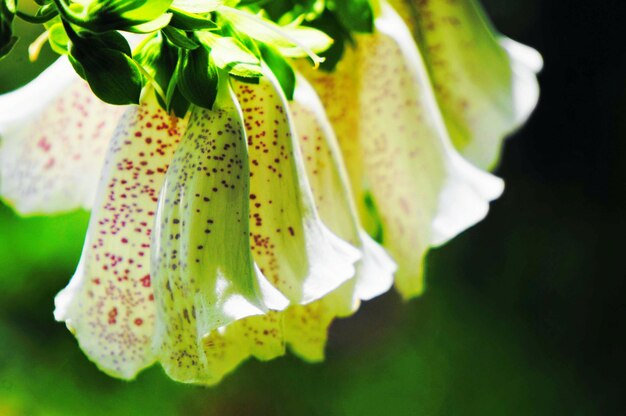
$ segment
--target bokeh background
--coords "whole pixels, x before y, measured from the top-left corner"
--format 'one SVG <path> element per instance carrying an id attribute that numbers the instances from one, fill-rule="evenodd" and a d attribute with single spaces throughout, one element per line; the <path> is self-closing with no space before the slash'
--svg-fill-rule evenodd
<path id="1" fill-rule="evenodd" d="M 81 212 L 52 218 L 21 219 L 0 205 L 0 415 L 373 415 L 611 415 L 624 413 L 624 324 L 626 204 L 626 69 L 625 28 L 626 2 L 619 0 L 588 1 L 482 0 L 497 27 L 506 34 L 541 51 L 547 64 L 541 76 L 542 98 L 538 109 L 526 127 L 508 142 L 498 174 L 506 180 L 507 189 L 486 220 L 442 248 L 431 252 L 428 261 L 428 290 L 423 297 L 404 304 L 393 292 L 366 304 L 356 316 L 333 324 L 325 363 L 309 365 L 290 356 L 268 363 L 249 361 L 219 385 L 210 389 L 173 384 L 157 367 L 143 373 L 134 383 L 119 382 L 102 374 L 86 359 L 65 327 L 53 321 L 53 298 L 74 273 L 89 215 Z M 27 39 L 23 39 L 10 59 L 0 62 L 0 91 L 10 90 L 31 78 L 53 58 L 47 48 L 37 64 L 28 64 L 26 53 Z"/>

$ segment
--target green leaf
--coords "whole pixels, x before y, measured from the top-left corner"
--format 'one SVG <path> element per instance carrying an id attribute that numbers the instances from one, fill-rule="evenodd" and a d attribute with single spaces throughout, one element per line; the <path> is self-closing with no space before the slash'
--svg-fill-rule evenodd
<path id="1" fill-rule="evenodd" d="M 178 86 L 184 97 L 194 104 L 204 108 L 211 109 L 216 98 L 217 92 L 218 77 L 216 68 L 209 60 L 209 52 L 204 48 L 199 48 L 189 51 L 182 51 L 182 61 L 177 69 L 178 75 Z"/>
<path id="2" fill-rule="evenodd" d="M 324 33 L 314 28 L 301 26 L 280 26 L 273 22 L 260 16 L 254 15 L 233 9 L 228 9 L 224 8 L 219 11 L 238 31 L 245 33 L 252 38 L 270 45 L 278 49 L 284 56 L 291 57 L 309 57 L 315 61 L 317 57 L 314 54 L 323 52 L 329 48 L 334 41 Z"/>
<path id="3" fill-rule="evenodd" d="M 261 45 L 260 48 L 264 62 L 266 63 L 278 80 L 288 100 L 292 100 L 293 99 L 296 82 L 295 72 L 289 63 L 282 56 L 277 50 L 268 45 Z"/>
<path id="4" fill-rule="evenodd" d="M 119 33 L 115 31 L 111 31 L 99 35 L 96 37 L 91 38 L 96 44 L 97 42 L 99 48 L 106 48 L 115 50 L 120 52 L 132 58 L 132 52 L 129 44 L 125 37 Z"/>
<path id="5" fill-rule="evenodd" d="M 145 33 L 157 30 L 167 25 L 172 16 L 165 13 L 173 0 L 96 0 L 89 2 L 87 7 L 80 11 L 79 3 L 74 3 L 70 6 L 65 0 L 54 0 L 63 18 L 73 24 L 97 33 L 102 33 L 111 30 L 126 30 L 139 33 Z"/>
<path id="6" fill-rule="evenodd" d="M 58 22 L 49 27 L 48 32 L 49 37 L 48 38 L 49 43 L 53 51 L 61 55 L 66 55 L 69 53 L 69 49 L 70 41 L 61 22 Z"/>
<path id="7" fill-rule="evenodd" d="M 124 30 L 129 32 L 142 34 L 145 33 L 151 33 L 155 31 L 159 30 L 167 26 L 170 22 L 172 17 L 172 13 L 166 13 L 155 19 L 151 21 L 145 23 L 137 24 L 132 26 L 120 28 L 120 30 Z"/>
<path id="8" fill-rule="evenodd" d="M 0 59 L 9 54 L 19 39 L 13 35 L 12 26 L 16 9 L 15 1 L 11 0 L 0 0 Z"/>
<path id="9" fill-rule="evenodd" d="M 174 8 L 170 8 L 169 11 L 172 15 L 170 26 L 183 30 L 190 31 L 204 29 L 212 29 L 218 26 L 208 18 L 190 13 Z"/>
<path id="10" fill-rule="evenodd" d="M 200 42 L 211 50 L 210 56 L 212 61 L 217 67 L 225 70 L 234 75 L 249 78 L 260 77 L 262 74 L 259 59 L 245 48 L 243 44 L 236 39 L 231 37 L 220 37 L 207 32 L 199 32 L 196 35 Z"/>
<path id="11" fill-rule="evenodd" d="M 95 95 L 107 103 L 119 105 L 134 104 L 139 103 L 143 82 L 141 71 L 138 66 L 128 55 L 115 49 L 87 47 L 82 48 L 72 44 L 70 55 L 81 65 L 85 77 Z"/>
<path id="12" fill-rule="evenodd" d="M 353 41 L 350 33 L 338 20 L 335 14 L 327 10 L 326 10 L 319 19 L 316 19 L 312 24 L 315 28 L 325 33 L 335 41 L 321 56 L 326 59 L 320 65 L 321 69 L 329 72 L 333 71 L 344 55 L 346 44 Z"/>
<path id="13" fill-rule="evenodd" d="M 350 31 L 368 33 L 373 32 L 374 14 L 369 0 L 336 0 L 329 4 L 329 8 L 335 12 L 340 22 Z"/>
<path id="14" fill-rule="evenodd" d="M 83 80 L 87 81 L 86 77 L 85 72 L 82 66 L 73 56 L 69 55 L 69 51 L 68 53 L 68 58 L 72 66 L 75 71 Z"/>
<path id="15" fill-rule="evenodd" d="M 180 48 L 193 50 L 199 47 L 199 44 L 193 39 L 187 36 L 187 33 L 181 30 L 171 27 L 166 27 L 162 29 L 162 32 L 167 38 L 171 43 Z"/>
<path id="16" fill-rule="evenodd" d="M 1 59 L 8 55 L 11 51 L 17 42 L 18 41 L 18 37 L 14 36 L 8 36 L 1 39 L 0 40 L 0 59 Z"/>

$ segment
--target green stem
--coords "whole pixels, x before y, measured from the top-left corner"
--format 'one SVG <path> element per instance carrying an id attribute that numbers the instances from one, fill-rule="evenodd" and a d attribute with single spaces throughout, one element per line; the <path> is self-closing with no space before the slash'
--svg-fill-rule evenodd
<path id="1" fill-rule="evenodd" d="M 37 15 L 33 16 L 19 10 L 16 11 L 16 16 L 27 22 L 35 24 L 42 24 L 47 22 L 53 18 L 58 15 L 58 11 L 54 8 L 50 8 L 45 14 Z"/>
<path id="2" fill-rule="evenodd" d="M 83 26 L 87 21 L 83 18 L 75 13 L 65 2 L 64 0 L 53 0 L 55 5 L 56 5 L 59 12 L 61 14 L 62 20 L 66 20 L 71 23 L 79 26 Z"/>

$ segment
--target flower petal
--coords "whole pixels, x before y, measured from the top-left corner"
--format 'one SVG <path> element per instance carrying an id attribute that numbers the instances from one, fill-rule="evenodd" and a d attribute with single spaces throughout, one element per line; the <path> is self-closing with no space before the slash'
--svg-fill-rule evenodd
<path id="1" fill-rule="evenodd" d="M 337 141 L 319 98 L 313 89 L 303 77 L 299 75 L 293 103 L 291 107 L 299 138 L 308 178 L 320 217 L 333 233 L 362 250 L 362 258 L 356 265 L 356 273 L 355 277 L 318 301 L 302 306 L 294 305 L 285 312 L 285 333 L 292 350 L 307 360 L 316 361 L 323 359 L 328 327 L 334 318 L 349 316 L 357 310 L 361 299 L 370 299 L 387 291 L 392 286 L 395 264 L 387 255 L 360 227 Z"/>
<path id="2" fill-rule="evenodd" d="M 249 211 L 249 184 L 250 180 L 246 138 L 240 114 L 232 100 L 219 100 L 212 111 L 197 107 L 193 110 L 187 129 L 170 165 L 160 199 L 153 242 L 153 277 L 157 307 L 157 330 L 154 343 L 163 366 L 170 377 L 178 381 L 192 383 L 210 383 L 221 378 L 230 365 L 224 367 L 219 361 L 209 361 L 204 353 L 204 337 L 218 340 L 210 336 L 212 332 L 237 320 L 253 315 L 262 315 L 271 307 L 282 309 L 289 303 L 275 288 L 273 293 L 262 293 L 260 280 L 265 278 L 255 270 L 250 248 Z"/>
<path id="3" fill-rule="evenodd" d="M 284 323 L 284 312 L 270 311 L 264 315 L 253 316 L 234 322 L 224 329 L 224 335 L 226 339 L 233 340 L 238 340 L 237 346 L 262 361 L 267 361 L 276 358 L 285 354 Z"/>
<path id="4" fill-rule="evenodd" d="M 400 4 L 406 12 L 407 3 L 414 8 L 411 16 L 405 16 L 409 20 L 413 19 L 418 30 L 414 32 L 424 55 L 446 123 L 454 144 L 466 158 L 477 166 L 485 169 L 493 167 L 497 163 L 503 138 L 518 128 L 525 122 L 536 106 L 539 96 L 536 74 L 542 67 L 541 56 L 535 51 L 501 36 L 494 30 L 477 1 L 467 0 L 450 2 L 442 1 L 419 2 L 415 0 L 403 0 L 404 4 Z"/>
<path id="5" fill-rule="evenodd" d="M 324 360 L 329 326 L 335 318 L 350 316 L 358 307 L 358 299 L 355 307 L 352 302 L 346 303 L 354 298 L 354 290 L 355 282 L 353 278 L 320 300 L 306 305 L 295 305 L 285 310 L 285 338 L 289 345 L 291 351 L 303 359 L 310 362 L 318 362 Z"/>
<path id="6" fill-rule="evenodd" d="M 376 242 L 372 240 L 362 228 L 354 204 L 354 199 L 347 172 L 343 162 L 341 150 L 332 126 L 326 114 L 325 108 L 313 87 L 303 76 L 298 75 L 294 99 L 291 106 L 300 140 L 300 145 L 310 185 L 321 220 L 339 237 L 356 247 L 362 252 L 362 257 L 356 265 L 357 271 L 355 277 L 357 298 L 361 300 L 369 300 L 387 291 L 393 283 L 393 274 L 396 269 L 395 263 Z"/>
<path id="7" fill-rule="evenodd" d="M 362 74 L 360 115 L 361 121 L 359 134 L 365 162 L 366 179 L 383 221 L 383 243 L 400 265 L 395 284 L 405 297 L 419 294 L 424 286 L 420 275 L 423 258 L 429 246 L 442 244 L 482 219 L 488 211 L 488 202 L 501 194 L 503 186 L 500 180 L 471 166 L 453 149 L 439 110 L 423 63 L 409 31 L 390 6 L 384 4 L 375 23 L 377 32 L 373 35 L 359 38 Z"/>
<path id="8" fill-rule="evenodd" d="M 115 377 L 131 379 L 142 369 L 152 364 L 155 359 L 151 347 L 155 324 L 155 308 L 150 273 L 150 241 L 159 190 L 163 183 L 167 169 L 186 122 L 169 116 L 159 106 L 153 94 L 149 93 L 141 106 L 129 108 L 123 117 L 109 148 L 79 267 L 70 283 L 55 299 L 55 316 L 58 321 L 65 321 L 69 329 L 75 334 L 82 349 L 101 370 Z"/>
<path id="9" fill-rule="evenodd" d="M 404 297 L 416 296 L 423 290 L 422 265 L 425 254 L 430 246 L 441 244 L 483 218 L 488 210 L 488 201 L 499 197 L 503 186 L 500 180 L 469 165 L 453 148 L 440 113 L 423 63 L 410 33 L 398 15 L 387 5 L 383 3 L 380 16 L 376 20 L 376 33 L 357 37 L 358 47 L 352 60 L 341 62 L 333 74 L 310 76 L 329 114 L 340 114 L 348 110 L 338 111 L 333 108 L 345 106 L 341 101 L 342 97 L 358 97 L 357 110 L 359 120 L 355 122 L 346 117 L 332 117 L 343 154 L 355 154 L 354 159 L 362 158 L 363 166 L 347 163 L 357 205 L 361 204 L 362 221 L 369 217 L 364 201 L 370 198 L 382 227 L 382 243 L 399 265 L 396 275 L 396 287 Z M 339 91 L 328 91 L 339 80 L 345 80 L 353 76 L 356 82 L 340 82 L 346 89 Z"/>
<path id="10" fill-rule="evenodd" d="M 319 98 L 323 104 L 327 118 L 330 122 L 339 141 L 342 157 L 352 189 L 360 189 L 363 185 L 363 164 L 361 150 L 359 145 L 357 132 L 359 128 L 359 114 L 358 109 L 360 72 L 356 70 L 358 63 L 358 56 L 354 49 L 346 48 L 344 55 L 333 73 L 313 69 L 309 62 L 297 61 L 298 69 L 305 79 L 313 85 Z M 355 201 L 362 220 L 364 215 L 360 201 Z"/>
<path id="11" fill-rule="evenodd" d="M 124 108 L 107 105 L 94 96 L 85 82 L 78 78 L 65 58 L 59 60 L 32 82 L 21 89 L 0 97 L 0 195 L 22 215 L 55 213 L 81 208 L 91 208 L 108 143 Z"/>
<path id="12" fill-rule="evenodd" d="M 354 275 L 353 263 L 359 258 L 359 253 L 352 247 L 332 234 L 320 221 L 311 194 L 286 101 L 281 89 L 271 72 L 266 70 L 266 74 L 257 85 L 233 80 L 234 88 L 242 108 L 248 140 L 251 169 L 250 187 L 251 243 L 255 261 L 267 279 L 294 303 L 305 304 L 320 298 L 340 285 Z"/>

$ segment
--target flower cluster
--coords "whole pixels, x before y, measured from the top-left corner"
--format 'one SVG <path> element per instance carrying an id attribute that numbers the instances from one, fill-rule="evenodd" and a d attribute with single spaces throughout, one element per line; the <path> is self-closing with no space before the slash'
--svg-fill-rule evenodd
<path id="1" fill-rule="evenodd" d="M 173 380 L 212 385 L 250 356 L 266 361 L 284 354 L 287 346 L 304 360 L 323 360 L 328 325 L 336 318 L 354 314 L 362 303 L 395 287 L 407 299 L 424 291 L 423 260 L 430 247 L 441 245 L 486 216 L 489 203 L 502 193 L 503 182 L 486 171 L 496 164 L 502 139 L 525 121 L 538 101 L 537 75 L 542 59 L 535 51 L 496 34 L 474 0 L 336 1 L 297 2 L 159 1 L 68 2 L 54 0 L 26 19 L 46 21 L 50 43 L 64 56 L 28 85 L 0 97 L 0 194 L 21 215 L 50 214 L 81 208 L 92 212 L 80 263 L 68 286 L 56 297 L 55 318 L 66 323 L 87 355 L 105 373 L 128 380 L 158 361 Z M 146 33 L 132 54 L 120 31 Z M 3 3 L 3 23 L 24 15 L 10 2 Z M 316 56 L 326 50 L 326 61 Z"/>

